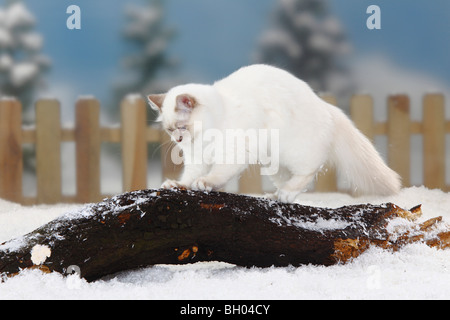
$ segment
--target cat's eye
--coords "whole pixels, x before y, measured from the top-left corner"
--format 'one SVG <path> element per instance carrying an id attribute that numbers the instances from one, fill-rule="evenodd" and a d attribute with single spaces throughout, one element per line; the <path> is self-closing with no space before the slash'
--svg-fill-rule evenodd
<path id="1" fill-rule="evenodd" d="M 181 126 L 183 127 L 172 128 L 168 128 L 167 131 L 172 132 L 174 132 L 176 130 L 185 130 L 188 128 L 185 126 Z"/>

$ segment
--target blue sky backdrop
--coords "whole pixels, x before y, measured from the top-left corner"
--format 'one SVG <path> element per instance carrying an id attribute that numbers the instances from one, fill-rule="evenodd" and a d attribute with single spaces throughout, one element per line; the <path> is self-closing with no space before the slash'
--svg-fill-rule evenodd
<path id="1" fill-rule="evenodd" d="M 91 94 L 99 98 L 102 103 L 108 103 L 114 81 L 121 74 L 120 62 L 126 52 L 121 33 L 125 24 L 124 9 L 128 3 L 143 4 L 143 0 L 30 0 L 24 2 L 37 19 L 37 29 L 44 37 L 44 53 L 52 59 L 52 68 L 47 78 L 50 93 L 63 100 L 75 100 L 78 95 Z M 374 1 L 358 0 L 329 0 L 330 7 L 342 24 L 353 48 L 352 57 L 355 61 L 367 56 L 381 56 L 388 61 L 387 65 L 413 71 L 415 75 L 422 74 L 445 87 L 450 83 L 450 0 L 378 0 Z M 165 5 L 168 25 L 174 27 L 177 32 L 169 52 L 180 60 L 184 79 L 195 82 L 211 82 L 226 75 L 239 67 L 250 63 L 259 37 L 269 26 L 271 12 L 276 5 L 276 0 L 166 0 Z M 81 7 L 82 30 L 67 30 L 66 25 L 66 9 L 71 3 Z M 366 9 L 371 3 L 381 7 L 382 30 L 367 30 L 366 25 Z M 367 77 L 382 76 L 367 73 Z"/>

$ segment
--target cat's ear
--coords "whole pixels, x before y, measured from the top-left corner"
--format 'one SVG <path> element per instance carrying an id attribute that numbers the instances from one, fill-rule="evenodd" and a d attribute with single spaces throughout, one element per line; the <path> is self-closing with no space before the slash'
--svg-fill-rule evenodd
<path id="1" fill-rule="evenodd" d="M 197 104 L 197 103 L 196 99 L 192 96 L 188 94 L 182 94 L 177 96 L 176 101 L 176 106 L 175 111 L 180 112 L 190 112 L 194 109 Z"/>
<path id="2" fill-rule="evenodd" d="M 160 112 L 162 111 L 162 106 L 166 96 L 166 94 L 153 94 L 155 95 L 150 95 L 147 97 L 149 103 L 152 108 L 153 109 Z"/>

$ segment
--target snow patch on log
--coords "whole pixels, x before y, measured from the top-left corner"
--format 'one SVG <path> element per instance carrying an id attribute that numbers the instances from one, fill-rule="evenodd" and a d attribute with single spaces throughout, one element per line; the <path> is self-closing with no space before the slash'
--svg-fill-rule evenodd
<path id="1" fill-rule="evenodd" d="M 126 210 L 136 206 L 139 211 L 139 205 L 146 202 L 150 198 L 159 196 L 159 192 L 153 192 L 149 194 L 144 193 L 139 191 L 128 193 L 129 197 L 124 199 L 123 195 L 118 195 L 113 197 L 109 199 L 104 199 L 102 202 L 94 204 L 89 204 L 85 206 L 78 210 L 72 211 L 65 214 L 59 218 L 60 222 L 71 220 L 83 218 L 90 218 L 95 215 L 98 215 L 100 211 L 102 216 L 113 214 L 118 214 Z"/>
<path id="2" fill-rule="evenodd" d="M 14 252 L 23 247 L 26 243 L 26 242 L 24 237 L 18 237 L 7 242 L 0 244 L 0 253 L 1 251 L 6 252 Z"/>
<path id="3" fill-rule="evenodd" d="M 31 261 L 32 261 L 34 265 L 39 265 L 43 264 L 46 260 L 47 258 L 51 256 L 51 250 L 48 246 L 44 245 L 36 245 L 32 248 L 31 253 Z"/>
<path id="4" fill-rule="evenodd" d="M 339 219 L 327 219 L 319 218 L 314 221 L 308 221 L 304 220 L 294 217 L 288 217 L 284 216 L 279 212 L 279 218 L 270 218 L 269 220 L 275 223 L 279 226 L 282 226 L 283 224 L 293 226 L 298 227 L 309 230 L 321 232 L 323 230 L 329 230 L 344 229 L 350 225 L 350 223 L 343 221 Z"/>

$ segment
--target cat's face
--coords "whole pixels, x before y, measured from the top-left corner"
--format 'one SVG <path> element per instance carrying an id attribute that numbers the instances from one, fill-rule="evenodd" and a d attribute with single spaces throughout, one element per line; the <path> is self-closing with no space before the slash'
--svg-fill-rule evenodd
<path id="1" fill-rule="evenodd" d="M 194 137 L 193 126 L 193 114 L 198 104 L 195 98 L 188 94 L 179 94 L 174 97 L 168 94 L 169 95 L 152 95 L 148 96 L 149 101 L 151 106 L 160 112 L 159 120 L 161 120 L 164 128 L 174 142 L 181 143 L 188 143 L 192 141 Z"/>

